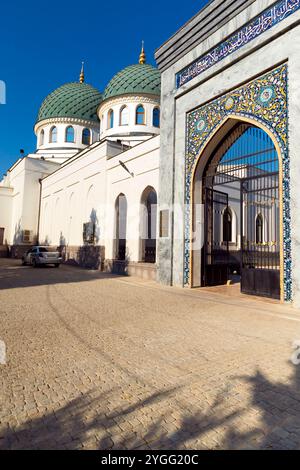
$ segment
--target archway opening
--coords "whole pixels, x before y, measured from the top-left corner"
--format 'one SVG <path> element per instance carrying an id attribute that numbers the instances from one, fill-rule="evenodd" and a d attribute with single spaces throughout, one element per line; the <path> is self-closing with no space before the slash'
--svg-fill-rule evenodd
<path id="1" fill-rule="evenodd" d="M 141 234 L 140 238 L 141 242 L 141 261 L 147 263 L 156 263 L 156 246 L 157 224 L 157 196 L 156 192 L 153 187 L 148 186 L 144 191 L 141 198 Z"/>
<path id="2" fill-rule="evenodd" d="M 280 230 L 279 161 L 277 152 L 272 139 L 264 130 L 250 123 L 231 119 L 214 137 L 214 144 L 199 160 L 194 176 L 194 193 L 193 226 L 197 225 L 197 204 L 203 203 L 203 231 L 201 237 L 201 248 L 193 252 L 193 269 L 199 269 L 198 280 L 200 286 L 212 286 L 225 284 L 229 281 L 240 279 L 242 293 L 244 293 L 280 299 Z M 233 231 L 233 212 L 235 216 L 235 226 Z M 197 273 L 193 272 L 194 278 L 197 283 Z"/>
<path id="3" fill-rule="evenodd" d="M 122 261 L 126 260 L 126 246 L 127 224 L 127 200 L 124 194 L 120 194 L 117 198 L 115 207 L 116 233 L 115 240 L 116 244 L 115 251 L 115 259 Z"/>

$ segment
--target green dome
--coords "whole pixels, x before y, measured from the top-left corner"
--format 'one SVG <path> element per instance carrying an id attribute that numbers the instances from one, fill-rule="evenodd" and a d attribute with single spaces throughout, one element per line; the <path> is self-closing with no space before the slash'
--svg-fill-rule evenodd
<path id="1" fill-rule="evenodd" d="M 98 122 L 97 112 L 96 114 L 97 108 L 102 100 L 102 95 L 97 89 L 90 85 L 85 83 L 73 82 L 75 83 L 68 83 L 58 88 L 47 96 L 43 102 L 38 113 L 37 122 L 50 118 L 57 118 L 61 117 L 66 118 L 76 118 Z"/>
<path id="2" fill-rule="evenodd" d="M 117 96 L 127 94 L 150 94 L 160 96 L 161 76 L 160 72 L 154 66 L 147 64 L 136 64 L 127 67 L 114 76 L 106 88 L 103 97 L 104 100 Z"/>

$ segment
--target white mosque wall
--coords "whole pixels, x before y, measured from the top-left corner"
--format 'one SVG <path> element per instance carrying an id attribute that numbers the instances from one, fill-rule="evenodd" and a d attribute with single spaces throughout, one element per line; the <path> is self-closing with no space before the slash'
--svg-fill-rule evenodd
<path id="1" fill-rule="evenodd" d="M 30 241 L 34 241 L 37 234 L 40 186 L 39 180 L 59 167 L 56 163 L 43 161 L 27 156 L 16 163 L 9 171 L 5 179 L 5 183 L 0 185 L 0 194 L 5 196 L 5 204 L 1 205 L 0 226 L 5 228 L 6 235 L 4 237 L 8 245 L 24 244 L 24 231 L 30 232 Z"/>
<path id="2" fill-rule="evenodd" d="M 89 217 L 93 209 L 97 211 L 97 217 L 99 217 L 99 226 L 103 225 L 102 215 L 97 207 L 93 207 L 96 203 L 100 204 L 101 201 L 105 201 L 105 168 L 107 155 L 115 155 L 121 152 L 120 146 L 105 142 L 97 145 L 87 151 L 80 154 L 61 167 L 59 171 L 51 175 L 44 180 L 42 184 L 41 217 L 40 240 L 55 246 L 66 244 L 73 246 L 79 246 L 83 244 L 82 233 L 83 223 L 89 222 Z M 99 244 L 103 241 L 100 234 Z"/>
<path id="3" fill-rule="evenodd" d="M 122 154 L 119 159 L 126 165 L 132 175 L 128 174 L 115 158 L 108 160 L 107 171 L 107 209 L 108 207 L 106 230 L 106 259 L 115 259 L 114 247 L 115 231 L 116 227 L 115 208 L 116 200 L 121 193 L 126 197 L 127 205 L 126 248 L 126 255 L 128 260 L 132 262 L 140 262 L 142 257 L 140 241 L 140 237 L 142 229 L 141 224 L 141 200 L 143 193 L 147 187 L 154 188 L 158 197 L 159 163 L 159 156 L 160 136 L 154 138 L 142 143 Z"/>
<path id="4" fill-rule="evenodd" d="M 0 205 L 1 209 L 0 218 L 0 229 L 4 229 L 3 238 L 3 242 L 6 246 L 11 238 L 11 223 L 12 201 L 12 197 L 13 189 L 9 187 L 0 186 Z"/>
<path id="5" fill-rule="evenodd" d="M 43 180 L 42 189 L 40 229 L 40 242 L 55 246 L 78 247 L 83 246 L 83 224 L 92 220 L 96 222 L 95 245 L 99 247 L 105 247 L 105 259 L 111 259 L 115 258 L 115 205 L 117 197 L 121 193 L 125 195 L 128 205 L 127 232 L 127 251 L 130 261 L 139 261 L 140 257 L 139 231 L 140 215 L 140 201 L 142 193 L 148 185 L 158 191 L 158 183 L 159 137 L 149 140 L 133 148 L 122 153 L 122 147 L 115 142 L 107 141 L 102 142 L 74 157 L 57 171 Z M 120 165 L 120 161 L 126 165 L 132 176 Z"/>

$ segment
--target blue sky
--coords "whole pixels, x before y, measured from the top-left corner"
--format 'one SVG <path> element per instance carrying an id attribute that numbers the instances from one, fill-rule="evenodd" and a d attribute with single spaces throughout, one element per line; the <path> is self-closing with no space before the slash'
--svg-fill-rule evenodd
<path id="1" fill-rule="evenodd" d="M 1 2 L 0 54 L 0 80 L 5 81 L 7 94 L 6 105 L 0 105 L 0 177 L 19 156 L 19 149 L 23 148 L 26 154 L 35 150 L 35 139 L 33 127 L 39 106 L 46 95 L 64 83 L 78 80 L 82 60 L 85 61 L 86 82 L 90 83 L 102 91 L 114 74 L 126 66 L 138 61 L 142 39 L 144 39 L 148 62 L 154 64 L 154 51 L 179 28 L 206 4 L 209 0 L 169 0 L 135 1 L 125 2 L 120 0 L 108 1 L 91 0 L 87 2 L 65 1 L 45 3 L 34 0 L 27 2 L 17 0 Z"/>

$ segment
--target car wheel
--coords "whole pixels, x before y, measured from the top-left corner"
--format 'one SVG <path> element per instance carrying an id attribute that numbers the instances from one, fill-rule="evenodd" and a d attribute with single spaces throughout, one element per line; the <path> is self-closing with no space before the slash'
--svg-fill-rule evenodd
<path id="1" fill-rule="evenodd" d="M 59 268 L 60 266 L 60 264 L 55 264 L 55 266 L 54 264 L 55 268 Z"/>
<path id="2" fill-rule="evenodd" d="M 26 263 L 23 259 L 21 264 L 23 265 L 21 266 L 26 266 Z"/>

